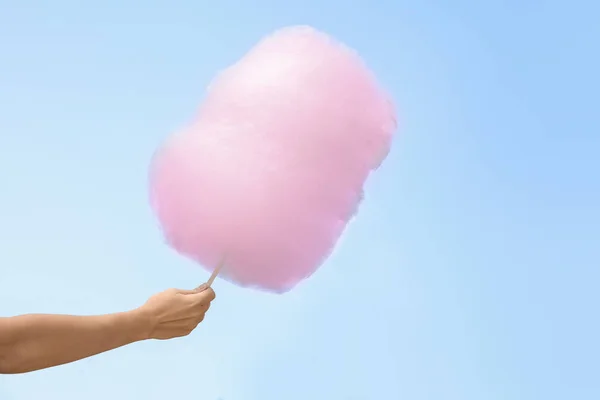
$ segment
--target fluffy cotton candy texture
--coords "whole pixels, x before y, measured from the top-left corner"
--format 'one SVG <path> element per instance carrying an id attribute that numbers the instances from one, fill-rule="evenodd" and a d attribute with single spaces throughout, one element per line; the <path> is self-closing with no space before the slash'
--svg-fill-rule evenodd
<path id="1" fill-rule="evenodd" d="M 378 166 L 388 153 L 396 122 L 393 108 L 386 94 L 380 90 L 373 77 L 355 53 L 326 35 L 308 27 L 294 27 L 281 30 L 264 39 L 239 61 L 216 77 L 196 118 L 187 128 L 169 138 L 156 154 L 151 167 L 151 202 L 168 242 L 174 249 L 198 262 L 210 271 L 226 256 L 226 266 L 220 275 L 237 284 L 280 293 L 289 290 L 316 271 L 329 254 L 361 201 L 363 186 L 370 172 Z"/>

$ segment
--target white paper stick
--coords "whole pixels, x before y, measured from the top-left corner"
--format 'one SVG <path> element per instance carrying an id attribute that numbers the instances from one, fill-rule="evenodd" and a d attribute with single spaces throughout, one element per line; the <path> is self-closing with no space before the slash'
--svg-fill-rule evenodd
<path id="1" fill-rule="evenodd" d="M 225 264 L 225 257 L 223 257 L 221 261 L 217 267 L 214 270 L 206 284 L 207 287 L 211 287 L 212 284 L 224 266 Z"/>

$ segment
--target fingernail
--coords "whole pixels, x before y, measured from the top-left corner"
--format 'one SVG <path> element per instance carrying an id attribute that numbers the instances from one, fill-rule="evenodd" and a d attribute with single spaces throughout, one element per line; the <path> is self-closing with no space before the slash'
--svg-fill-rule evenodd
<path id="1" fill-rule="evenodd" d="M 203 291 L 207 289 L 207 285 L 205 284 L 206 283 L 202 284 L 195 289 L 198 293 L 199 292 Z"/>

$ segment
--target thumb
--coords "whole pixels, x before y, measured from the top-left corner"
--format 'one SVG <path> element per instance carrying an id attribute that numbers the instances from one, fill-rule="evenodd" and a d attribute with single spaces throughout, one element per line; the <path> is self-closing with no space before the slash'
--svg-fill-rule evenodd
<path id="1" fill-rule="evenodd" d="M 204 283 L 202 284 L 193 290 L 194 293 L 198 293 L 202 292 L 206 290 L 210 287 L 207 283 Z"/>
<path id="2" fill-rule="evenodd" d="M 207 289 L 208 289 L 208 285 L 205 283 L 203 284 L 202 284 L 196 288 L 191 290 L 178 290 L 178 294 L 188 295 L 197 294 Z"/>

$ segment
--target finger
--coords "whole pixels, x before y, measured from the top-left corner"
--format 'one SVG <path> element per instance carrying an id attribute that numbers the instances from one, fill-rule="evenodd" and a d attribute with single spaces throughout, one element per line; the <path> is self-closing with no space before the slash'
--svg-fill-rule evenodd
<path id="1" fill-rule="evenodd" d="M 208 302 L 209 302 L 213 301 L 216 297 L 216 295 L 214 291 L 211 287 L 207 287 L 201 294 L 205 295 Z"/>
<path id="2" fill-rule="evenodd" d="M 198 293 L 197 289 L 190 290 L 176 289 L 178 295 L 179 294 L 186 295 L 190 295 Z"/>
<path id="3" fill-rule="evenodd" d="M 207 284 L 205 283 L 204 283 L 194 289 L 190 290 L 177 289 L 177 293 L 180 294 L 188 295 L 197 294 L 202 292 L 208 288 Z"/>
<path id="4" fill-rule="evenodd" d="M 210 302 L 206 301 L 200 301 L 200 303 L 197 299 L 192 305 L 193 308 L 189 310 L 193 313 L 195 319 L 198 315 L 200 315 L 206 313 L 210 307 Z"/>
<path id="5" fill-rule="evenodd" d="M 205 290 L 209 287 L 207 284 L 208 283 L 204 283 L 202 284 L 196 288 L 194 290 L 195 293 L 199 293 Z"/>
<path id="6" fill-rule="evenodd" d="M 205 304 L 209 303 L 214 300 L 216 296 L 214 290 L 211 288 L 207 288 L 202 291 L 203 292 L 196 293 L 193 295 L 198 304 Z"/>

